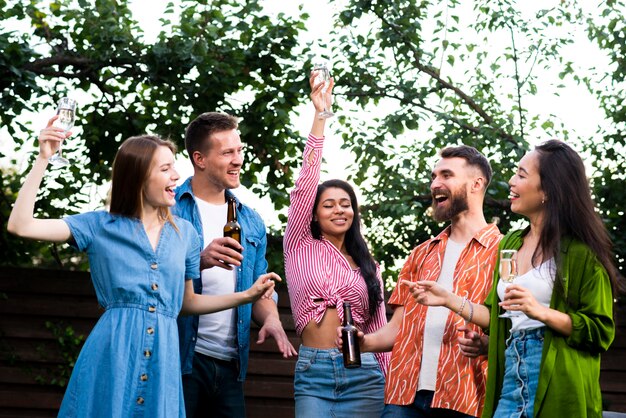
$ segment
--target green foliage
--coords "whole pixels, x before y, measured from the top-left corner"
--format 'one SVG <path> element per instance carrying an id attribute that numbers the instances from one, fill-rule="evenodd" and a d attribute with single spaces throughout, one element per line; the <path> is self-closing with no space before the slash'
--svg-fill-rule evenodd
<path id="1" fill-rule="evenodd" d="M 626 214 L 626 194 L 624 188 L 626 181 L 626 92 L 626 25 L 624 21 L 625 1 L 606 1 L 599 10 L 600 19 L 596 20 L 588 19 L 589 35 L 609 56 L 613 64 L 609 82 L 602 84 L 596 89 L 591 89 L 600 98 L 600 102 L 607 116 L 613 122 L 602 132 L 604 141 L 594 143 L 588 142 L 583 144 L 587 153 L 593 156 L 592 162 L 596 172 L 594 178 L 594 188 L 601 215 L 612 237 L 616 255 L 616 263 L 621 271 L 622 275 L 626 275 Z M 607 79 L 607 74 L 595 74 L 598 83 Z"/>
<path id="2" fill-rule="evenodd" d="M 551 115 L 534 113 L 526 104 L 529 98 L 539 93 L 538 78 L 558 68 L 552 87 L 557 95 L 564 78 L 581 79 L 571 63 L 563 58 L 562 50 L 572 42 L 570 31 L 580 25 L 594 21 L 595 15 L 586 14 L 576 3 L 565 1 L 552 8 L 524 14 L 514 2 L 504 0 L 475 2 L 411 0 L 384 2 L 352 0 L 345 9 L 337 14 L 337 28 L 328 49 L 335 51 L 334 75 L 338 81 L 335 91 L 342 108 L 340 120 L 344 145 L 357 156 L 352 180 L 361 186 L 367 202 L 363 209 L 365 222 L 376 258 L 383 262 L 389 274 L 416 244 L 438 233 L 443 225 L 437 225 L 427 214 L 431 199 L 429 188 L 431 169 L 441 148 L 462 143 L 476 147 L 490 159 L 494 172 L 494 178 L 488 192 L 485 211 L 487 220 L 498 217 L 500 230 L 506 232 L 518 218 L 509 212 L 507 182 L 522 155 L 539 139 L 560 138 L 568 141 L 570 132 Z M 612 217 L 625 217 L 617 208 L 623 197 L 609 195 L 600 188 L 600 205 L 610 210 L 603 213 L 610 224 Z M 624 42 L 622 17 L 625 7 L 614 2 L 614 40 Z M 625 163 L 619 159 L 605 174 L 624 173 Z M 593 154 L 598 161 L 603 159 L 603 150 L 596 148 Z M 620 184 L 607 178 L 605 187 L 618 188 Z M 365 120 L 358 117 L 364 110 L 375 116 Z M 592 138 L 576 138 L 584 144 L 591 146 Z M 370 28 L 367 32 L 356 28 Z"/>
<path id="3" fill-rule="evenodd" d="M 84 335 L 76 335 L 75 331 L 72 326 L 64 324 L 63 322 L 54 323 L 49 321 L 45 322 L 46 329 L 50 330 L 54 336 L 55 341 L 58 345 L 62 360 L 61 364 L 58 364 L 55 371 L 45 375 L 39 374 L 34 378 L 41 384 L 49 384 L 62 387 L 66 387 L 79 354 L 85 339 Z M 44 359 L 46 353 L 40 353 Z"/>
<path id="4" fill-rule="evenodd" d="M 443 225 L 434 223 L 428 214 L 430 173 L 441 147 L 463 143 L 477 147 L 490 159 L 495 173 L 486 201 L 486 219 L 499 218 L 502 232 L 518 219 L 508 211 L 508 180 L 518 160 L 537 141 L 555 137 L 572 142 L 593 169 L 592 182 L 601 212 L 614 241 L 620 267 L 624 270 L 624 193 L 626 109 L 624 105 L 625 52 L 624 1 L 608 0 L 589 10 L 570 0 L 532 12 L 509 0 L 458 1 L 404 0 L 385 1 L 351 0 L 335 15 L 335 29 L 327 46 L 336 80 L 336 122 L 345 146 L 355 157 L 351 179 L 364 192 L 363 214 L 371 247 L 390 277 L 412 247 L 437 233 Z M 60 96 L 80 89 L 88 99 L 80 101 L 80 140 L 67 143 L 67 154 L 81 163 L 46 180 L 38 207 L 40 214 L 57 216 L 75 212 L 86 202 L 86 184 L 106 182 L 117 145 L 125 138 L 148 130 L 173 139 L 182 147 L 184 127 L 196 114 L 215 109 L 242 116 L 241 133 L 247 148 L 242 183 L 260 195 L 268 195 L 278 210 L 288 205 L 287 191 L 293 184 L 291 167 L 299 165 L 301 140 L 292 130 L 293 109 L 308 96 L 304 74 L 310 47 L 297 44 L 307 16 L 291 19 L 281 14 L 272 19 L 263 12 L 260 0 L 181 1 L 178 5 L 169 4 L 161 20 L 162 31 L 155 42 L 147 43 L 125 0 L 0 1 L 0 22 L 20 22 L 33 30 L 20 32 L 0 29 L 0 85 L 2 89 L 0 122 L 17 141 L 17 147 L 30 146 L 36 127 L 21 122 L 20 115 L 51 107 Z M 613 124 L 592 138 L 577 137 L 552 114 L 539 113 L 528 104 L 538 94 L 559 94 L 567 82 L 583 83 L 598 99 Z M 568 60 L 563 52 L 573 42 L 571 33 L 582 27 L 612 61 L 611 74 L 585 72 Z M 9 171 L 4 173 L 0 215 L 4 223 L 20 177 Z M 271 270 L 282 271 L 280 231 L 272 231 L 268 253 Z M 26 260 L 4 231 L 1 244 L 16 247 L 2 251 L 13 263 Z M 58 259 L 65 264 L 72 255 L 60 248 Z M 48 248 L 34 245 L 29 254 Z"/>
<path id="5" fill-rule="evenodd" d="M 108 0 L 88 1 L 82 0 L 28 1 L 2 1 L 0 16 L 1 27 L 22 26 L 24 31 L 0 30 L 0 87 L 2 91 L 0 120 L 15 140 L 18 148 L 31 147 L 34 134 L 42 127 L 22 122 L 25 112 L 37 113 L 53 108 L 59 97 L 69 94 L 79 100 L 77 128 L 83 132 L 64 146 L 64 153 L 76 163 L 45 178 L 38 210 L 41 215 L 58 217 L 78 212 L 89 200 L 89 184 L 102 184 L 107 181 L 116 150 L 123 139 L 146 132 L 152 132 L 173 140 L 183 149 L 184 130 L 189 121 L 200 113 L 217 110 L 233 114 L 241 118 L 241 135 L 248 146 L 245 151 L 246 165 L 241 182 L 260 195 L 269 195 L 278 209 L 288 204 L 287 189 L 293 182 L 290 166 L 297 157 L 300 140 L 292 128 L 293 109 L 306 97 L 302 55 L 308 53 L 308 48 L 297 44 L 298 33 L 303 30 L 305 15 L 292 19 L 282 14 L 271 18 L 263 12 L 259 1 L 218 0 L 209 2 L 180 1 L 176 7 L 169 4 L 161 20 L 162 30 L 155 42 L 148 43 L 125 1 Z M 17 189 L 16 181 L 3 184 L 4 197 L 0 212 L 6 214 Z M 2 261 L 15 264 L 23 261 L 17 254 Z"/>
<path id="6" fill-rule="evenodd" d="M 86 261 L 84 256 L 69 249 L 65 246 L 53 243 L 48 243 L 25 240 L 7 233 L 6 226 L 12 205 L 17 195 L 22 179 L 20 175 L 12 170 L 0 171 L 0 182 L 2 189 L 0 195 L 0 223 L 3 227 L 0 231 L 0 259 L 5 264 L 10 264 L 18 266 L 36 266 L 42 268 L 55 268 L 66 266 L 72 268 L 86 268 Z M 63 217 L 63 210 L 53 207 L 48 199 L 40 199 L 37 205 L 37 210 Z M 51 193 L 43 191 L 41 195 L 48 195 Z"/>

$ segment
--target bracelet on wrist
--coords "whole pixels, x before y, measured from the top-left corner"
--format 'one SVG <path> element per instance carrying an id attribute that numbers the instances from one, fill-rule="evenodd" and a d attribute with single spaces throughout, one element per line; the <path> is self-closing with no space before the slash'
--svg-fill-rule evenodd
<path id="1" fill-rule="evenodd" d="M 460 306 L 460 308 L 457 313 L 457 315 L 462 316 L 462 313 L 467 302 L 467 297 L 464 297 Z"/>

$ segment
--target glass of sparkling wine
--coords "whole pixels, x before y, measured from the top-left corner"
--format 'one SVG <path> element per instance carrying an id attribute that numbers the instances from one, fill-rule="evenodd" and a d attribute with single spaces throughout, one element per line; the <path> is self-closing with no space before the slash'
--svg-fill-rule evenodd
<path id="1" fill-rule="evenodd" d="M 505 283 L 505 287 L 513 283 L 518 274 L 517 263 L 517 250 L 506 249 L 500 251 L 499 266 L 499 276 L 501 281 Z M 511 318 L 519 315 L 520 311 L 508 311 L 498 316 L 502 318 Z"/>
<path id="2" fill-rule="evenodd" d="M 325 106 L 323 111 L 318 114 L 319 119 L 326 119 L 334 116 L 334 113 L 327 109 L 326 99 L 325 95 L 327 90 L 327 87 L 330 81 L 331 76 L 326 62 L 321 61 L 314 64 L 313 71 L 317 72 L 317 76 L 316 78 L 318 82 L 323 82 L 324 86 L 322 89 L 322 94 L 325 100 Z"/>
<path id="3" fill-rule="evenodd" d="M 67 97 L 64 97 L 59 100 L 57 108 L 57 113 L 58 117 L 53 126 L 61 128 L 66 132 L 70 130 L 74 126 L 76 106 L 76 101 Z M 65 166 L 70 164 L 69 160 L 62 156 L 61 144 L 60 142 L 57 152 L 49 158 L 51 164 L 59 166 Z"/>

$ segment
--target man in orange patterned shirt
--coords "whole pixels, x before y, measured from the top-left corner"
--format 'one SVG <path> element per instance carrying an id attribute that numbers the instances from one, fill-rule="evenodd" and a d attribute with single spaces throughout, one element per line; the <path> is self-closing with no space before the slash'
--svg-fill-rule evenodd
<path id="1" fill-rule="evenodd" d="M 402 270 L 396 287 L 388 303 L 395 308 L 391 321 L 384 327 L 361 338 L 361 351 L 387 351 L 393 347 L 385 390 L 385 409 L 382 417 L 463 417 L 480 416 L 484 403 L 487 358 L 476 354 L 482 331 L 473 325 L 466 325 L 460 316 L 448 310 L 424 306 L 415 302 L 403 281 L 432 280 L 465 297 L 458 311 L 468 315 L 473 309 L 473 303 L 483 303 L 491 287 L 493 268 L 501 235 L 496 225 L 486 223 L 482 209 L 485 193 L 493 172 L 486 158 L 473 147 L 463 146 L 443 148 L 440 159 L 432 172 L 431 192 L 433 201 L 433 216 L 438 221 L 451 221 L 450 225 L 437 236 L 417 246 L 411 253 Z"/>

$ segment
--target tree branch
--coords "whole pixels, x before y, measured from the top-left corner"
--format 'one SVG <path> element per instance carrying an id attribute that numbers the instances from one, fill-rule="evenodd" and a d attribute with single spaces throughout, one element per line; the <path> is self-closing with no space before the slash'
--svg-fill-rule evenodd
<path id="1" fill-rule="evenodd" d="M 379 88 L 380 93 L 373 95 L 371 93 L 361 92 L 349 92 L 342 95 L 348 97 L 371 97 L 390 98 L 405 102 L 429 112 L 442 119 L 452 122 L 461 128 L 476 134 L 480 134 L 482 131 L 480 127 L 477 127 L 463 121 L 445 112 L 438 111 L 427 106 L 420 102 L 417 102 L 413 100 L 409 100 L 387 92 L 388 90 L 383 88 Z M 496 133 L 501 134 L 500 129 Z"/>
<path id="2" fill-rule="evenodd" d="M 414 64 L 418 70 L 428 75 L 444 88 L 453 91 L 461 100 L 484 120 L 486 124 L 490 126 L 504 139 L 519 147 L 519 144 L 513 138 L 513 136 L 495 125 L 492 117 L 477 103 L 467 94 L 460 89 L 449 82 L 441 78 L 436 69 L 428 67 L 420 62 L 421 53 L 415 47 L 412 43 L 407 41 L 403 31 L 398 28 L 398 26 L 391 22 L 386 18 L 375 12 L 379 19 L 390 28 L 405 41 L 405 45 L 412 51 L 415 57 Z"/>
<path id="3" fill-rule="evenodd" d="M 524 128 L 525 122 L 524 118 L 522 105 L 521 100 L 521 90 L 522 84 L 520 80 L 518 65 L 518 58 L 513 28 L 509 24 L 505 25 L 508 27 L 511 34 L 511 38 L 513 53 L 514 68 L 515 72 L 515 76 L 517 95 L 518 111 L 520 119 L 520 136 L 524 139 Z"/>
<path id="4" fill-rule="evenodd" d="M 64 55 L 57 55 L 29 62 L 24 65 L 24 69 L 39 74 L 47 74 L 46 72 L 50 67 L 57 66 L 61 68 L 71 66 L 79 68 L 91 67 L 95 65 L 97 62 L 91 59 L 62 54 Z"/>
<path id="5" fill-rule="evenodd" d="M 125 59 L 118 58 L 104 62 L 78 56 L 63 54 L 59 54 L 53 56 L 39 59 L 29 62 L 24 65 L 24 69 L 37 74 L 59 76 L 70 78 L 75 78 L 83 75 L 88 72 L 94 72 L 103 68 L 110 67 L 121 67 L 128 65 L 136 64 L 138 60 L 129 58 Z M 81 71 L 78 73 L 66 72 L 62 70 L 68 67 L 73 67 Z M 135 66 L 136 73 L 144 73 Z M 59 70 L 53 69 L 57 65 Z"/>

